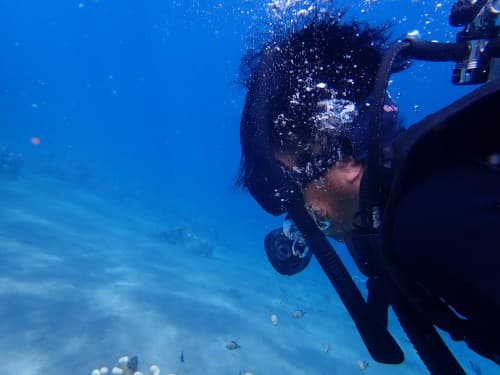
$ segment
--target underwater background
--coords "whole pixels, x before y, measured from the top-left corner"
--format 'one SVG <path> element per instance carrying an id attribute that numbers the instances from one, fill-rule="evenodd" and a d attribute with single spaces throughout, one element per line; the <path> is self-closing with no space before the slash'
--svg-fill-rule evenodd
<path id="1" fill-rule="evenodd" d="M 140 368 L 145 374 L 150 364 L 157 364 L 163 374 L 358 374 L 423 374 L 427 372 L 393 318 L 390 329 L 406 352 L 406 363 L 396 366 L 377 364 L 369 356 L 341 302 L 315 260 L 304 272 L 292 278 L 277 275 L 264 256 L 263 237 L 283 220 L 266 215 L 248 194 L 233 186 L 240 159 L 239 124 L 245 93 L 238 79 L 240 59 L 255 39 L 271 30 L 269 24 L 293 20 L 292 11 L 323 3 L 318 1 L 227 0 L 223 1 L 109 0 L 0 0 L 0 360 L 4 374 L 91 374 L 94 369 L 116 366 L 120 356 L 138 356 Z M 394 40 L 417 28 L 426 40 L 453 41 L 457 30 L 447 24 L 451 1 L 397 0 L 338 1 L 339 8 L 348 8 L 346 17 L 373 23 L 392 22 Z M 414 63 L 409 70 L 394 76 L 389 89 L 407 126 L 472 90 L 450 85 L 452 63 Z M 467 374 L 495 374 L 495 366 L 471 352 L 463 344 L 450 343 Z M 364 292 L 364 279 L 355 268 L 342 244 L 334 244 Z"/>

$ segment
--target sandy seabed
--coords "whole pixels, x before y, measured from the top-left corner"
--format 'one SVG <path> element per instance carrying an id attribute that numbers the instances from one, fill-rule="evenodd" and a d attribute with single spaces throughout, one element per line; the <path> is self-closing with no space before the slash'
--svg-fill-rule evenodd
<path id="1" fill-rule="evenodd" d="M 246 369 L 256 375 L 267 374 L 385 374 L 413 375 L 427 373 L 401 331 L 395 324 L 391 330 L 407 354 L 405 363 L 397 366 L 380 365 L 371 360 L 343 306 L 316 264 L 300 275 L 290 278 L 276 275 L 263 257 L 250 257 L 251 252 L 263 249 L 245 249 L 249 242 L 244 239 L 230 246 L 193 229 L 183 241 L 164 241 L 156 235 L 167 228 L 179 225 L 175 218 L 141 207 L 140 202 L 135 203 L 78 187 L 70 183 L 38 175 L 26 175 L 16 180 L 2 180 L 0 184 L 0 358 L 4 374 L 29 375 L 89 375 L 94 368 L 114 366 L 121 355 L 139 356 L 139 366 L 145 373 L 150 364 L 158 364 L 162 373 L 236 375 Z M 483 374 L 493 374 L 496 366 L 468 352 L 463 345 L 455 345 L 454 349 L 467 372 L 478 374 L 472 366 L 480 366 Z M 232 339 L 241 347 L 230 351 L 226 346 Z M 363 371 L 358 368 L 357 360 L 365 361 L 369 366 Z M 298 309 L 306 312 L 302 318 L 295 318 L 293 312 Z M 276 314 L 278 325 L 272 325 L 271 314 Z"/>

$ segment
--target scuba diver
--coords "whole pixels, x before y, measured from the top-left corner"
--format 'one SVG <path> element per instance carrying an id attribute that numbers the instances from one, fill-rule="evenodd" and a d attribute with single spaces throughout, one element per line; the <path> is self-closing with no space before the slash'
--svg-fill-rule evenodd
<path id="1" fill-rule="evenodd" d="M 259 50 L 247 54 L 243 61 L 247 94 L 240 128 L 242 157 L 238 181 L 269 214 L 286 214 L 284 226 L 269 233 L 264 242 L 266 253 L 273 267 L 281 274 L 292 275 L 303 270 L 314 255 L 343 302 L 371 356 L 381 363 L 397 364 L 404 360 L 404 354 L 387 329 L 389 306 L 431 374 L 466 374 L 435 328 L 445 330 L 453 340 L 465 342 L 472 350 L 500 365 L 500 174 L 500 80 L 494 78 L 500 55 L 499 27 L 495 25 L 500 6 L 493 0 L 461 0 L 452 7 L 450 24 L 463 27 L 454 43 L 437 43 L 407 38 L 388 47 L 387 28 L 345 21 L 339 16 L 318 13 L 301 28 L 273 38 Z M 387 92 L 388 76 L 406 68 L 411 59 L 455 62 L 451 81 L 456 84 L 482 84 L 476 90 L 406 129 L 398 119 L 398 108 Z M 368 298 L 364 299 L 326 236 L 345 243 L 358 268 L 367 278 Z"/>

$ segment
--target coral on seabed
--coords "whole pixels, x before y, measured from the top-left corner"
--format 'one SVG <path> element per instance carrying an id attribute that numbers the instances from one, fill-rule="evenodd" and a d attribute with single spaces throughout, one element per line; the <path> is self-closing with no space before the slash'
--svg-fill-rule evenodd
<path id="1" fill-rule="evenodd" d="M 207 240 L 200 237 L 191 231 L 190 227 L 184 226 L 179 226 L 159 232 L 153 235 L 155 239 L 175 246 L 182 245 L 183 247 L 183 251 L 188 250 L 193 254 L 205 258 L 213 258 L 215 252 L 215 248 L 213 244 Z"/>
<path id="2" fill-rule="evenodd" d="M 138 360 L 137 356 L 130 358 L 127 356 L 122 356 L 118 361 L 118 366 L 112 368 L 110 371 L 108 367 L 102 367 L 98 369 L 94 369 L 90 375 L 142 375 L 144 374 L 138 370 Z M 148 372 L 148 375 L 160 375 L 160 368 L 156 365 L 151 365 Z"/>
<path id="3" fill-rule="evenodd" d="M 57 179 L 75 184 L 79 186 L 92 186 L 98 184 L 99 180 L 96 175 L 94 169 L 84 162 L 74 159 L 51 158 L 44 161 L 41 165 L 41 172 Z"/>
<path id="4" fill-rule="evenodd" d="M 9 150 L 7 147 L 4 146 L 0 148 L 0 175 L 4 175 L 9 177 L 14 178 L 18 177 L 23 163 L 23 158 L 21 154 L 17 154 Z"/>

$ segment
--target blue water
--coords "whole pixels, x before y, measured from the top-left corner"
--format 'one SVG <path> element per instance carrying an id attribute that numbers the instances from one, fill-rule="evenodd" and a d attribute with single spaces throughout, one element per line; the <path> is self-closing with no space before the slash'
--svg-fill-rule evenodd
<path id="1" fill-rule="evenodd" d="M 143 372 L 152 362 L 159 365 L 163 374 L 238 374 L 245 369 L 255 374 L 358 374 L 357 359 L 369 362 L 368 374 L 421 374 L 426 372 L 396 324 L 392 327 L 407 352 L 407 362 L 400 367 L 378 365 L 371 360 L 336 295 L 315 263 L 303 274 L 293 279 L 276 276 L 264 256 L 261 238 L 281 221 L 265 214 L 247 194 L 235 188 L 233 182 L 239 163 L 239 121 L 245 93 L 238 81 L 239 61 L 254 35 L 264 32 L 271 18 L 265 6 L 269 1 L 51 0 L 42 1 L 0 0 L 0 146 L 23 158 L 18 176 L 0 175 L 0 253 L 0 359 L 6 374 L 90 374 L 94 368 L 115 366 L 121 355 L 138 355 Z M 341 3 L 350 9 L 347 18 L 394 23 L 394 39 L 418 28 L 424 38 L 452 42 L 455 31 L 446 24 L 451 1 L 378 0 Z M 408 126 L 471 90 L 450 85 L 451 63 L 415 63 L 411 69 L 394 77 L 390 89 Z M 472 374 L 492 374 L 495 368 L 460 345 L 455 345 L 461 364 Z M 359 277 L 342 246 L 337 245 L 350 268 Z M 230 352 L 225 346 L 232 339 L 242 347 Z M 292 318 L 295 308 L 307 311 L 302 319 Z M 271 325 L 270 314 L 279 316 L 279 325 Z"/>

